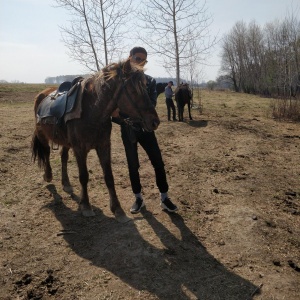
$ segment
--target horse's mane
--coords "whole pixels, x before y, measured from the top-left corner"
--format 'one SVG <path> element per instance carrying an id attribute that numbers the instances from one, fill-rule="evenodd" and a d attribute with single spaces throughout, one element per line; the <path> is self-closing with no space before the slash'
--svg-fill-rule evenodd
<path id="1" fill-rule="evenodd" d="M 112 63 L 103 68 L 102 70 L 96 73 L 87 79 L 85 85 L 86 87 L 88 84 L 88 89 L 94 89 L 97 94 L 102 95 L 105 89 L 113 87 L 121 81 L 125 82 L 130 79 L 135 88 L 138 93 L 140 94 L 144 93 L 145 89 L 145 79 L 143 71 L 143 67 L 136 64 L 132 64 L 129 59 L 127 59 L 116 63 Z"/>

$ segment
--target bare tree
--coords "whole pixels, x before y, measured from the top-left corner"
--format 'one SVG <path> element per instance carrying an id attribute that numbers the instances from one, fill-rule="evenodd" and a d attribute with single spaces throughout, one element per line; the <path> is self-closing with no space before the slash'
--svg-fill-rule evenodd
<path id="1" fill-rule="evenodd" d="M 193 0 L 147 0 L 144 4 L 140 4 L 140 8 L 136 17 L 141 21 L 137 25 L 143 29 L 139 31 L 139 38 L 147 45 L 149 49 L 157 54 L 161 57 L 160 61 L 166 70 L 170 75 L 174 75 L 175 70 L 177 83 L 181 82 L 180 69 L 195 69 L 196 64 L 203 63 L 209 52 L 216 42 L 216 37 L 211 38 L 209 27 L 212 22 L 212 17 L 207 14 L 206 1 Z M 189 47 L 192 41 L 194 47 Z"/>
<path id="2" fill-rule="evenodd" d="M 248 26 L 243 22 L 237 22 L 229 33 L 223 38 L 222 51 L 222 73 L 230 77 L 233 85 L 236 91 L 242 91 L 248 93 L 258 93 L 264 95 L 285 97 L 289 98 L 299 96 L 300 88 L 300 23 L 294 12 L 281 21 L 276 21 L 266 24 L 262 30 L 253 20 Z"/>
<path id="3" fill-rule="evenodd" d="M 196 49 L 197 45 L 196 41 L 194 40 L 190 40 L 189 42 L 188 40 L 187 51 L 188 55 L 186 65 L 183 69 L 181 73 L 186 74 L 185 78 L 189 79 L 192 88 L 193 90 L 193 86 L 195 79 L 196 75 L 197 76 L 199 77 L 202 73 L 202 69 L 199 65 L 195 59 L 194 49 Z"/>
<path id="4" fill-rule="evenodd" d="M 300 23 L 295 17 L 291 16 L 280 22 L 276 21 L 266 24 L 265 29 L 265 46 L 263 66 L 264 66 L 264 82 L 270 94 L 286 97 L 296 96 L 297 92 L 297 84 L 299 84 L 300 78 L 300 67 L 299 63 L 300 55 L 299 57 L 300 49 Z"/>
<path id="5" fill-rule="evenodd" d="M 245 76 L 246 63 L 245 59 L 246 55 L 245 53 L 246 49 L 246 26 L 244 22 L 237 22 L 232 29 L 228 34 L 224 36 L 222 48 L 223 48 L 222 55 L 222 70 L 224 74 L 228 74 L 232 80 L 235 91 L 239 92 L 242 88 L 243 82 L 243 76 Z"/>
<path id="6" fill-rule="evenodd" d="M 72 17 L 68 26 L 61 26 L 62 39 L 68 49 L 69 56 L 83 65 L 90 71 L 98 71 L 114 59 L 118 58 L 122 55 L 125 44 L 124 37 L 129 30 L 127 17 L 131 11 L 132 0 L 56 0 L 57 6 L 66 8 Z M 124 23 L 128 26 L 123 26 Z"/>

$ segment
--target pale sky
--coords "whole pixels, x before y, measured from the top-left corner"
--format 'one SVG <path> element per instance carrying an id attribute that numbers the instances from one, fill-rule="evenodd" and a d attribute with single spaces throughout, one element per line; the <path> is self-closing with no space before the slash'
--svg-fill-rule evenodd
<path id="1" fill-rule="evenodd" d="M 67 24 L 65 20 L 71 19 L 65 10 L 51 7 L 56 3 L 52 0 L 0 0 L 0 80 L 5 80 L 9 82 L 18 81 L 28 83 L 43 83 L 46 77 L 52 77 L 60 75 L 72 75 L 88 73 L 83 67 L 69 58 L 67 54 L 67 49 L 61 41 L 61 36 L 59 26 Z M 206 0 L 208 11 L 212 16 L 214 20 L 211 26 L 211 34 L 221 37 L 230 31 L 237 21 L 243 21 L 247 24 L 251 21 L 255 20 L 257 24 L 262 26 L 277 19 L 282 20 L 295 9 L 300 14 L 300 0 Z M 203 81 L 216 80 L 220 66 L 220 47 L 216 47 L 212 57 L 206 62 L 212 66 L 205 67 Z M 157 58 L 153 55 L 148 55 L 147 74 L 156 77 L 169 77 L 162 67 L 158 66 Z"/>

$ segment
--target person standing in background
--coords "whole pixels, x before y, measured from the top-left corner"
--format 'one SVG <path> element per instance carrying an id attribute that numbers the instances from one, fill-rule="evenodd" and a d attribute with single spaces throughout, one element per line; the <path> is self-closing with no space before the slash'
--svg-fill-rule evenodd
<path id="1" fill-rule="evenodd" d="M 169 81 L 167 87 L 166 85 L 165 91 L 166 103 L 167 107 L 168 121 L 172 120 L 171 119 L 171 110 L 172 108 L 173 117 L 173 121 L 177 121 L 176 116 L 176 111 L 174 103 L 172 98 L 174 95 L 172 88 L 173 84 L 173 82 L 171 81 Z"/>

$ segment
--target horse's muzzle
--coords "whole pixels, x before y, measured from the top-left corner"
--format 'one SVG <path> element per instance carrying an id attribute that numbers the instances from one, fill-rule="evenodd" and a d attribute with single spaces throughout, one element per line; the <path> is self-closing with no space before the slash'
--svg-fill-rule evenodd
<path id="1" fill-rule="evenodd" d="M 159 118 L 155 118 L 150 121 L 149 119 L 149 122 L 144 122 L 143 127 L 145 131 L 151 132 L 157 129 L 160 123 L 160 122 Z"/>
<path id="2" fill-rule="evenodd" d="M 158 118 L 152 122 L 154 123 L 152 124 L 153 130 L 156 130 L 158 127 L 160 123 L 160 121 Z"/>

